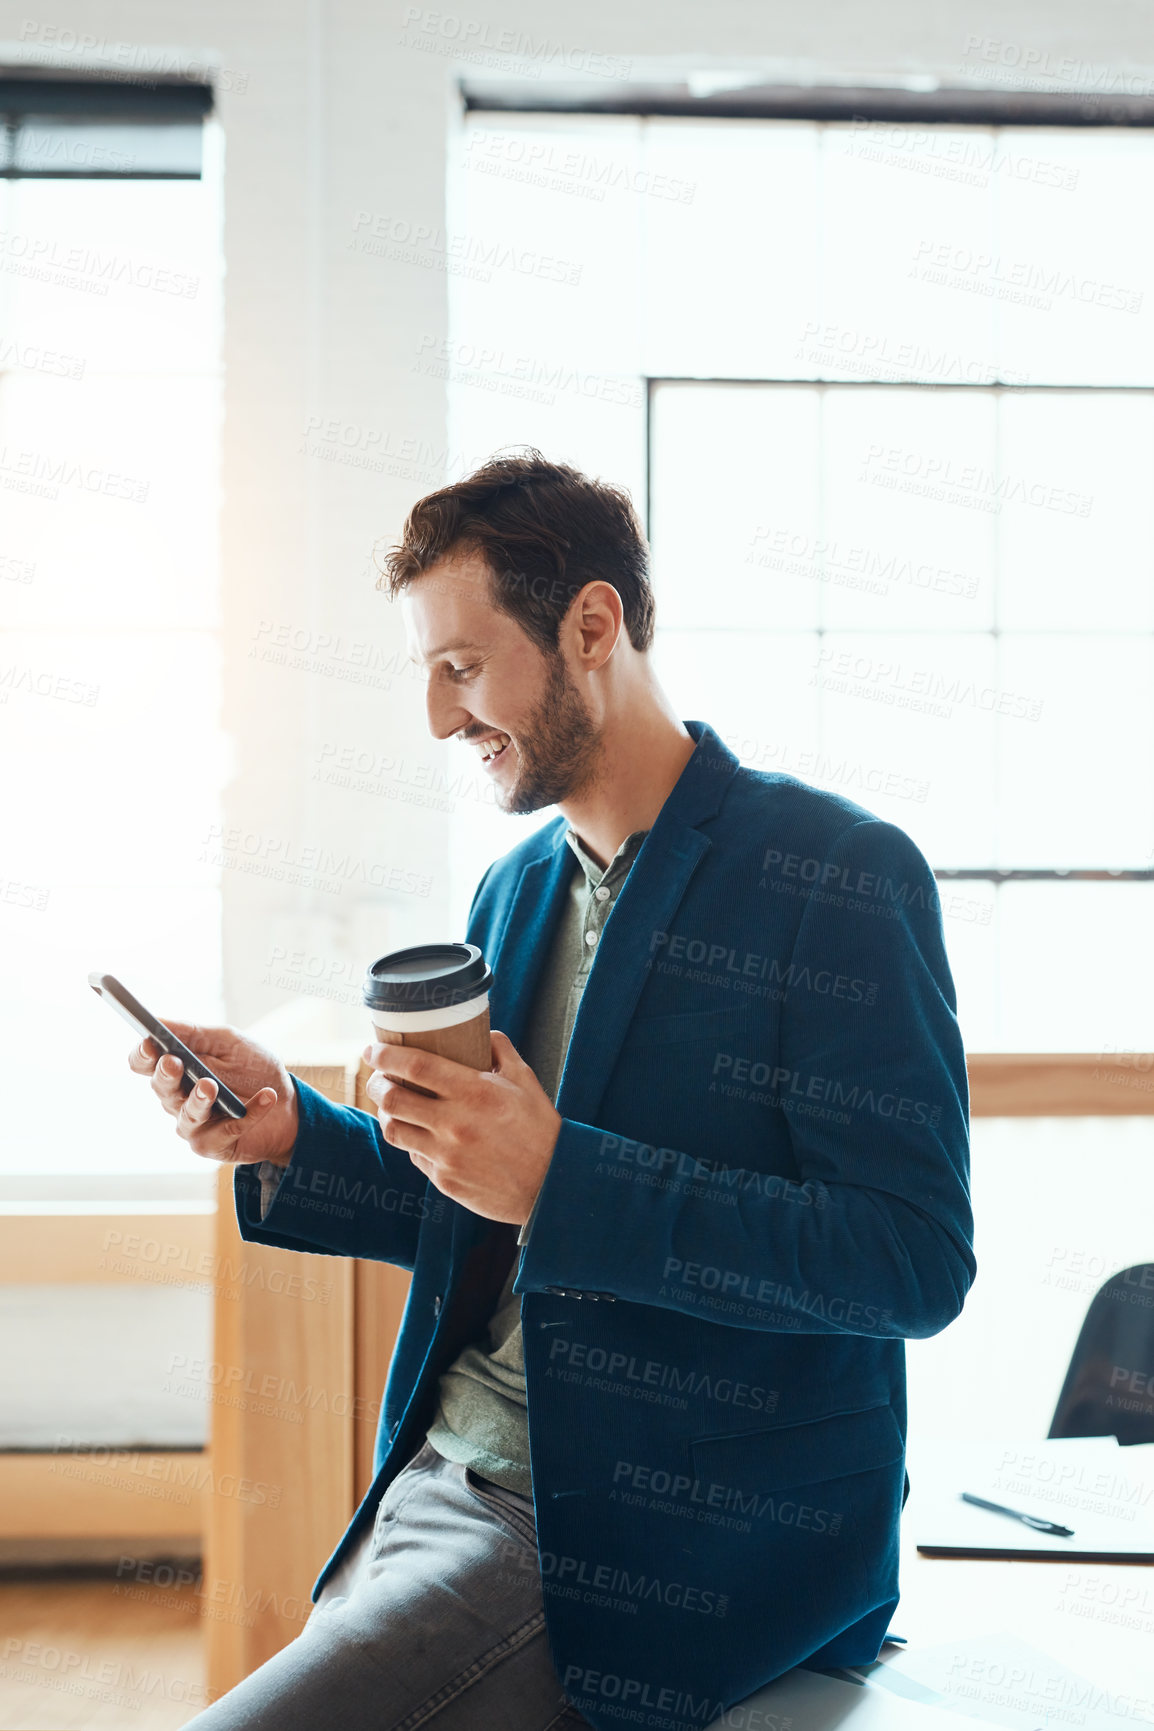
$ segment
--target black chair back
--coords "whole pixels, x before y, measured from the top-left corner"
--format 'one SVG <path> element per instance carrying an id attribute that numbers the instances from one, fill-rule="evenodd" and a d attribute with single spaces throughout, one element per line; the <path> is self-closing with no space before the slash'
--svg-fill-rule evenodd
<path id="1" fill-rule="evenodd" d="M 1121 1445 L 1154 1442 L 1154 1262 L 1123 1270 L 1110 1278 L 1092 1299 L 1074 1350 L 1048 1435 L 1052 1438 L 1115 1435 Z"/>

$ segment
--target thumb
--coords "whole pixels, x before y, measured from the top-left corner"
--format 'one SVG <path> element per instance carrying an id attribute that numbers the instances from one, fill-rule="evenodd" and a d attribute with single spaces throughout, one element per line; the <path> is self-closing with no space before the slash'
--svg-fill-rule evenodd
<path id="1" fill-rule="evenodd" d="M 278 1097 L 276 1090 L 269 1087 L 260 1089 L 250 1100 L 244 1102 L 247 1115 L 262 1115 L 268 1111 L 276 1104 Z M 246 1120 L 237 1120 L 238 1131 L 242 1128 Z"/>
<path id="2" fill-rule="evenodd" d="M 242 1156 L 239 1152 L 239 1143 L 249 1129 L 255 1124 L 259 1125 L 272 1109 L 277 1099 L 276 1090 L 264 1087 L 245 1102 L 246 1116 L 239 1119 L 226 1119 L 219 1125 L 218 1134 L 229 1139 L 220 1144 L 214 1157 L 225 1163 L 240 1164 L 252 1159 L 252 1155 Z"/>

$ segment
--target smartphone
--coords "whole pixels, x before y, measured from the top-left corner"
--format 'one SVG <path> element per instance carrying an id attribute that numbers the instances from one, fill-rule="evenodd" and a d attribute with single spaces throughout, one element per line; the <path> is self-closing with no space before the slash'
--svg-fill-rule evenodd
<path id="1" fill-rule="evenodd" d="M 87 977 L 91 988 L 122 1015 L 143 1036 L 148 1035 L 164 1054 L 173 1054 L 181 1060 L 184 1068 L 180 1084 L 182 1091 L 187 1095 L 199 1079 L 209 1079 L 216 1084 L 218 1091 L 213 1106 L 230 1119 L 243 1119 L 247 1110 L 241 1101 L 200 1058 L 193 1053 L 162 1023 L 157 1019 L 112 975 L 93 972 Z"/>

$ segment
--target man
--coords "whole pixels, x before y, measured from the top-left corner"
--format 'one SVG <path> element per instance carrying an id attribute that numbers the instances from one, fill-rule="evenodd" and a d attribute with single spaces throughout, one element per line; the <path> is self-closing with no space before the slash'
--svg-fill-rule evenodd
<path id="1" fill-rule="evenodd" d="M 377 1119 L 327 1102 L 233 1030 L 177 1029 L 224 1077 L 259 1085 L 241 1124 L 209 1119 L 213 1087 L 186 1100 L 148 1042 L 134 1056 L 195 1151 L 234 1163 L 241 1233 L 259 1243 L 383 1259 L 413 1270 L 411 1293 L 383 1400 L 375 1482 L 318 1581 L 319 1603 L 301 1637 L 194 1722 L 205 1731 L 268 1725 L 523 1731 L 629 1722 L 696 1731 L 789 1667 L 865 1664 L 875 1659 L 895 1605 L 906 1418 L 903 1338 L 932 1336 L 957 1316 L 975 1271 L 969 1201 L 966 1073 L 932 872 L 909 838 L 856 805 L 787 777 L 745 770 L 708 725 L 679 720 L 650 666 L 654 613 L 646 545 L 627 495 L 532 453 L 500 459 L 416 504 L 387 566 L 415 658 L 428 672 L 429 730 L 477 750 L 508 813 L 557 807 L 560 815 L 487 870 L 466 930 L 493 968 L 493 1071 L 484 1074 L 409 1048 L 370 1046 Z M 345 1220 L 314 1205 L 335 1173 L 382 1201 Z"/>

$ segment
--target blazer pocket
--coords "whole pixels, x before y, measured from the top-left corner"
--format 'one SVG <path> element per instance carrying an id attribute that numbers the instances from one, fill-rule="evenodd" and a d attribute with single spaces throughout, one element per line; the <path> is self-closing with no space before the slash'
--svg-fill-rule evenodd
<path id="1" fill-rule="evenodd" d="M 798 1424 L 727 1435 L 696 1438 L 689 1443 L 694 1472 L 698 1477 L 743 1490 L 774 1491 L 878 1470 L 901 1459 L 905 1448 L 893 1410 L 887 1405 Z"/>
<path id="2" fill-rule="evenodd" d="M 731 1037 L 749 1025 L 749 1007 L 746 1003 L 717 1009 L 634 1019 L 629 1025 L 626 1041 L 631 1048 L 659 1046 L 688 1041 L 703 1041 Z"/>
<path id="3" fill-rule="evenodd" d="M 782 1581 L 801 1615 L 816 1629 L 848 1628 L 880 1604 L 897 1599 L 898 1535 L 902 1488 L 900 1465 L 904 1445 L 897 1421 L 888 1405 L 746 1434 L 697 1438 L 690 1446 L 697 1497 L 746 1535 L 742 1549 L 757 1565 L 746 1570 L 741 1589 L 765 1618 L 775 1615 Z M 731 1539 L 728 1527 L 720 1535 L 721 1543 Z"/>

